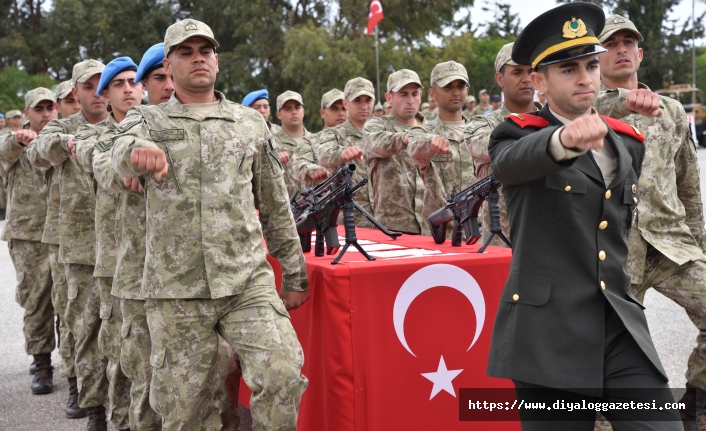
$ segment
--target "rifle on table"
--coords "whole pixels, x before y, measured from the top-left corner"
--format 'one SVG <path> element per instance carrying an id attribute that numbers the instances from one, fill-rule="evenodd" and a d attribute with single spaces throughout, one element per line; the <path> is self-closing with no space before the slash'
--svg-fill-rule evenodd
<path id="1" fill-rule="evenodd" d="M 353 214 L 354 207 L 384 233 L 394 239 L 402 233 L 389 231 L 352 199 L 357 191 L 369 183 L 366 178 L 353 186 L 351 175 L 356 169 L 356 164 L 350 163 L 345 165 L 320 184 L 301 192 L 301 198 L 297 200 L 297 191 L 291 197 L 290 202 L 303 252 L 311 252 L 311 234 L 316 231 L 315 256 L 333 255 L 340 249 L 337 231 L 339 213 L 344 210 L 344 223 L 346 235 L 346 243 L 340 254 L 332 263 L 337 263 L 350 245 L 354 246 L 369 260 L 375 260 L 359 246 L 355 233 L 355 220 Z M 324 243 L 326 247 L 324 254 Z"/>
<path id="2" fill-rule="evenodd" d="M 503 234 L 500 222 L 500 212 L 498 203 L 499 197 L 498 189 L 503 185 L 494 179 L 492 174 L 465 189 L 459 192 L 454 188 L 445 206 L 432 213 L 428 218 L 429 227 L 436 244 L 443 244 L 446 239 L 446 229 L 449 222 L 453 221 L 452 246 L 460 246 L 464 237 L 466 244 L 475 244 L 481 237 L 478 226 L 478 213 L 483 202 L 488 200 L 490 217 L 490 230 L 491 234 L 478 252 L 482 253 L 497 234 L 510 248 L 511 246 L 509 239 Z"/>

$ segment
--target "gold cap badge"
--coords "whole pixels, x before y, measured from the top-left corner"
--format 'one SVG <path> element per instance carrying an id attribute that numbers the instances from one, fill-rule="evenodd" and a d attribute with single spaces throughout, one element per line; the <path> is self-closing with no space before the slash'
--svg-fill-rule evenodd
<path id="1" fill-rule="evenodd" d="M 572 39 L 586 35 L 587 33 L 586 25 L 584 23 L 581 19 L 572 18 L 570 21 L 565 22 L 563 29 L 563 37 L 568 39 Z"/>

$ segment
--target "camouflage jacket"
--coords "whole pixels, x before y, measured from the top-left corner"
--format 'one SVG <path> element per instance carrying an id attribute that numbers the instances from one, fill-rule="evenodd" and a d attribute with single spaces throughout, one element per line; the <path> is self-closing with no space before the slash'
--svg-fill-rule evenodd
<path id="1" fill-rule="evenodd" d="M 113 140 L 112 163 L 119 176 L 143 179 L 147 203 L 147 228 L 145 270 L 141 294 L 145 298 L 219 298 L 240 294 L 246 287 L 257 285 L 274 286 L 274 274 L 266 259 L 266 250 L 262 240 L 263 233 L 270 253 L 281 262 L 283 276 L 283 290 L 302 291 L 308 289 L 306 267 L 290 208 L 281 166 L 274 141 L 261 115 L 252 109 L 229 103 L 221 93 L 217 93 L 221 103 L 203 120 L 193 114 L 173 95 L 169 102 L 154 106 L 134 106 L 120 125 Z M 165 178 L 157 181 L 153 175 L 130 164 L 131 151 L 136 147 L 161 148 L 167 155 L 169 170 Z"/>
<path id="2" fill-rule="evenodd" d="M 660 105 L 663 113 L 661 117 L 651 118 L 628 111 L 624 103 L 629 91 L 622 89 L 611 91 L 602 84 L 600 93 L 594 104 L 599 113 L 619 119 L 640 130 L 645 136 L 645 156 L 638 184 L 639 199 L 636 218 L 629 236 L 629 254 L 627 268 L 631 275 L 631 284 L 641 283 L 645 272 L 648 243 L 673 262 L 682 265 L 693 260 L 705 259 L 704 250 L 704 227 L 703 206 L 701 198 L 698 159 L 686 113 L 680 103 L 670 98 L 662 96 Z"/>
<path id="3" fill-rule="evenodd" d="M 276 133 L 280 133 L 281 129 L 282 129 L 281 126 L 278 125 L 270 122 L 271 121 L 266 121 L 267 126 L 270 131 L 273 135 Z"/>
<path id="4" fill-rule="evenodd" d="M 106 164 L 113 173 L 110 155 L 107 151 L 112 143 L 112 138 L 118 125 L 111 113 L 108 119 L 94 126 L 84 125 L 76 134 L 81 137 L 81 141 L 75 142 L 77 158 L 82 168 L 87 172 L 92 172 L 98 185 L 96 189 L 95 225 L 96 245 L 95 243 L 96 259 L 94 271 L 94 277 L 113 277 L 115 272 L 117 251 L 117 247 L 115 235 L 118 222 L 116 218 L 118 196 L 120 192 L 113 191 L 103 187 L 96 173 L 96 159 L 102 156 L 103 164 L 98 165 L 99 172 L 104 173 Z"/>
<path id="5" fill-rule="evenodd" d="M 362 131 L 359 130 L 348 120 L 342 124 L 335 127 L 323 130 L 319 136 L 319 143 L 315 150 L 315 156 L 321 165 L 332 170 L 336 170 L 344 164 L 341 160 L 341 155 L 347 148 L 355 146 L 363 149 L 362 135 Z M 363 187 L 356 192 L 355 201 L 369 214 L 373 215 L 371 203 L 371 191 L 369 182 L 368 185 Z M 364 160 L 355 160 L 356 169 L 351 177 L 354 184 L 358 183 L 364 179 L 369 179 L 367 158 L 364 155 Z M 354 211 L 356 226 L 366 228 L 373 228 L 372 223 L 360 213 L 356 211 Z"/>
<path id="6" fill-rule="evenodd" d="M 304 187 L 312 187 L 318 183 L 312 181 L 310 176 L 313 172 L 322 167 L 319 163 L 314 150 L 321 144 L 319 139 L 325 128 L 320 132 L 305 136 L 297 147 L 290 163 L 292 164 L 294 177 L 303 183 Z"/>
<path id="7" fill-rule="evenodd" d="M 483 178 L 492 173 L 491 161 L 488 150 L 490 135 L 495 128 L 510 112 L 503 102 L 500 109 L 499 109 L 488 115 L 475 115 L 467 122 L 464 135 L 464 141 L 466 146 L 472 157 L 474 167 L 474 171 L 477 178 Z"/>
<path id="8" fill-rule="evenodd" d="M 410 129 L 409 142 L 407 150 L 413 162 L 419 169 L 423 178 L 425 187 L 422 211 L 422 235 L 432 235 L 426 222 L 431 213 L 444 206 L 453 189 L 463 190 L 477 181 L 473 173 L 473 163 L 471 156 L 462 139 L 458 140 L 439 117 L 435 119 Z M 449 141 L 450 154 L 439 154 L 431 147 L 431 141 L 436 136 L 442 136 Z"/>
<path id="9" fill-rule="evenodd" d="M 14 239 L 41 242 L 47 211 L 47 187 L 44 180 L 44 173 L 33 166 L 27 156 L 27 147 L 17 142 L 14 133 L 0 135 L 0 165 L 6 173 L 6 177 L 8 193 L 6 211 L 6 220 L 1 240 L 7 241 Z"/>
<path id="10" fill-rule="evenodd" d="M 298 144 L 293 137 L 289 136 L 280 126 L 280 128 L 271 132 L 275 140 L 279 152 L 284 151 L 288 153 L 290 160 L 284 165 L 285 175 L 285 180 L 288 195 L 291 196 L 296 191 L 302 191 L 305 184 L 296 177 L 293 161 Z M 304 137 L 310 136 L 312 134 L 305 130 Z"/>
<path id="11" fill-rule="evenodd" d="M 60 184 L 59 229 L 59 260 L 63 263 L 71 263 L 87 265 L 95 265 L 95 183 L 89 173 L 85 172 L 73 158 L 67 144 L 81 126 L 88 124 L 81 112 L 64 119 L 54 120 L 47 124 L 36 139 L 36 149 L 38 156 L 61 168 L 55 171 L 53 175 L 58 175 Z M 74 140 L 78 143 L 81 137 L 77 135 Z"/>
<path id="12" fill-rule="evenodd" d="M 369 164 L 370 185 L 372 197 L 371 201 L 375 218 L 388 229 L 414 234 L 421 234 L 424 185 L 420 172 L 410 158 L 405 138 L 409 132 L 409 127 L 399 121 L 394 115 L 370 118 L 366 123 L 363 132 L 364 152 Z M 419 113 L 417 119 L 419 124 L 425 124 L 425 118 Z"/>

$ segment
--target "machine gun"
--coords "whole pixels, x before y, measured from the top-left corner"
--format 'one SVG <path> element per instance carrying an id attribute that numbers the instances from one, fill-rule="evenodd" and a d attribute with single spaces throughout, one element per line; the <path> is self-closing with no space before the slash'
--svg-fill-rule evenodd
<path id="1" fill-rule="evenodd" d="M 338 256 L 333 260 L 332 264 L 338 263 L 351 244 L 355 247 L 369 260 L 375 260 L 358 244 L 355 232 L 355 219 L 353 213 L 354 207 L 384 233 L 395 240 L 401 233 L 388 230 L 358 204 L 353 199 L 357 190 L 366 185 L 368 180 L 364 179 L 353 186 L 351 175 L 356 169 L 356 164 L 350 163 L 343 166 L 326 180 L 315 186 L 302 191 L 300 199 L 296 200 L 298 192 L 294 193 L 290 200 L 292 210 L 300 239 L 301 247 L 304 252 L 311 252 L 311 238 L 312 232 L 316 231 L 315 256 L 332 255 L 339 251 L 340 245 L 337 232 L 338 217 L 342 209 L 346 238 L 346 243 Z M 324 243 L 326 247 L 324 254 Z"/>
<path id="2" fill-rule="evenodd" d="M 482 253 L 497 234 L 510 248 L 512 244 L 503 233 L 500 225 L 499 194 L 498 189 L 502 184 L 494 179 L 491 174 L 476 183 L 459 192 L 454 188 L 447 204 L 430 215 L 428 219 L 429 226 L 435 243 L 442 244 L 446 241 L 446 227 L 450 220 L 454 222 L 452 237 L 452 246 L 460 246 L 464 237 L 466 244 L 475 244 L 481 237 L 478 226 L 478 212 L 483 202 L 488 200 L 490 217 L 490 230 L 491 234 L 484 244 L 477 252 Z"/>

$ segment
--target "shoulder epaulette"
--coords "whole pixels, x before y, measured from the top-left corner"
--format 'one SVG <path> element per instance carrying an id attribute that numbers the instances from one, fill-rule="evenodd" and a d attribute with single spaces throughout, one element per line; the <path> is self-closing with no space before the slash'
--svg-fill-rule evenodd
<path id="1" fill-rule="evenodd" d="M 601 116 L 606 122 L 615 132 L 623 134 L 631 137 L 635 139 L 640 142 L 644 142 L 645 140 L 644 134 L 637 128 L 626 123 L 622 121 L 606 116 Z"/>
<path id="2" fill-rule="evenodd" d="M 522 128 L 529 127 L 540 128 L 544 128 L 548 126 L 549 122 L 545 119 L 539 116 L 534 115 L 530 114 L 519 114 L 513 113 L 503 118 L 508 119 L 514 122 Z"/>

